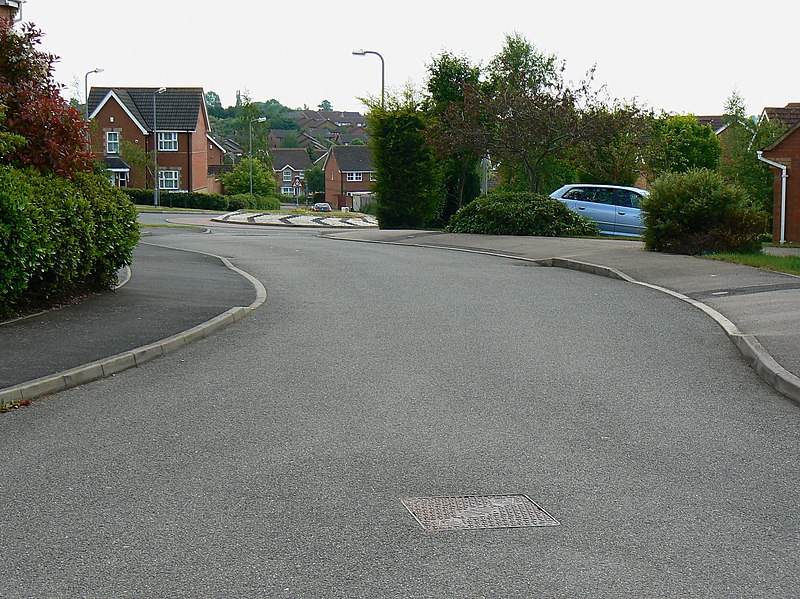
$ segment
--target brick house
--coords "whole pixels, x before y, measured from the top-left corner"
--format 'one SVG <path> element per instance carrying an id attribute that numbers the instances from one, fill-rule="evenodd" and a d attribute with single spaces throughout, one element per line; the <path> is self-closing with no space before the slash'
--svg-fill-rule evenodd
<path id="1" fill-rule="evenodd" d="M 762 151 L 763 158 L 783 166 L 783 168 L 770 164 L 774 174 L 773 241 L 777 242 L 782 239 L 788 242 L 800 242 L 800 103 L 792 103 L 783 108 L 765 108 L 761 117 L 770 121 L 777 121 L 789 128 L 785 133 Z"/>
<path id="2" fill-rule="evenodd" d="M 12 24 L 19 19 L 18 14 L 22 5 L 25 0 L 0 0 L 0 20 L 7 22 L 7 23 Z"/>
<path id="3" fill-rule="evenodd" d="M 368 146 L 348 145 L 348 146 L 332 146 L 325 161 L 324 169 L 326 182 L 325 200 L 335 209 L 340 209 L 344 207 L 353 208 L 352 193 L 359 193 L 370 192 L 376 179 L 370 150 Z"/>
<path id="4" fill-rule="evenodd" d="M 102 156 L 113 175 L 115 185 L 142 188 L 153 187 L 152 175 L 146 167 L 129 165 L 122 156 L 122 141 L 131 142 L 147 154 L 154 149 L 153 123 L 155 98 L 158 153 L 158 184 L 160 190 L 206 192 L 219 189 L 219 185 L 209 173 L 209 166 L 222 164 L 225 149 L 210 136 L 209 120 L 202 88 L 167 88 L 161 93 L 157 93 L 159 88 L 102 87 L 91 89 L 88 100 L 88 111 L 93 122 L 90 128 L 91 145 L 96 154 Z"/>
<path id="5" fill-rule="evenodd" d="M 311 168 L 312 164 L 308 152 L 301 148 L 284 148 L 282 149 L 270 149 L 268 154 L 271 158 L 273 171 L 281 195 L 305 196 L 305 170 Z"/>

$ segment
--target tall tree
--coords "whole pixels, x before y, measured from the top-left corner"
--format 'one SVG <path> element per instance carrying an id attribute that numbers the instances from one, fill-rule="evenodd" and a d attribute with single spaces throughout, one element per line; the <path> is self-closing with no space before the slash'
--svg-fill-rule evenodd
<path id="1" fill-rule="evenodd" d="M 464 89 L 467 84 L 477 87 L 480 77 L 480 67 L 471 64 L 466 57 L 454 55 L 448 52 L 443 52 L 428 65 L 428 76 L 427 89 L 429 110 L 440 127 L 447 110 L 457 110 L 464 105 Z M 478 170 L 480 155 L 472 149 L 455 150 L 446 147 L 441 150 L 444 155 L 443 163 L 445 198 L 439 218 L 441 225 L 445 225 L 456 211 L 479 195 L 480 191 L 480 177 Z M 436 145 L 438 138 L 435 127 L 431 141 Z"/>
<path id="2" fill-rule="evenodd" d="M 70 107 L 60 94 L 61 86 L 55 83 L 53 76 L 53 64 L 58 60 L 57 56 L 37 50 L 43 34 L 31 24 L 24 24 L 18 34 L 7 21 L 0 19 L 0 103 L 7 107 L 4 127 L 8 132 L 25 138 L 26 142 L 1 158 L 6 163 L 34 166 L 40 170 L 71 178 L 78 172 L 92 170 L 93 159 L 86 143 L 86 130 L 83 116 L 75 107 Z"/>
<path id="3" fill-rule="evenodd" d="M 205 98 L 206 104 L 209 109 L 214 108 L 222 108 L 221 100 L 219 96 L 215 91 L 210 90 L 205 93 Z"/>
<path id="4" fill-rule="evenodd" d="M 720 143 L 715 133 L 709 125 L 700 125 L 694 115 L 663 115 L 654 121 L 650 143 L 646 151 L 646 164 L 649 177 L 651 181 L 663 174 L 671 172 L 682 173 L 694 168 L 705 168 L 713 171 L 718 168 L 721 152 Z"/>
<path id="5" fill-rule="evenodd" d="M 633 103 L 616 103 L 611 106 L 597 105 L 581 118 L 593 120 L 592 133 L 578 142 L 574 155 L 579 178 L 582 182 L 624 185 L 633 185 L 641 174 L 643 155 L 650 137 L 653 117 L 651 111 L 640 108 Z"/>
<path id="6" fill-rule="evenodd" d="M 332 104 L 326 99 L 320 103 L 318 107 L 320 111 L 329 111 L 333 110 Z"/>
<path id="7" fill-rule="evenodd" d="M 258 122 L 258 118 L 265 118 L 258 104 L 252 101 L 247 91 L 239 93 L 238 100 L 239 104 L 236 109 L 236 138 L 241 147 L 249 152 L 250 146 L 250 133 L 252 129 L 252 153 L 255 158 L 266 160 L 268 153 L 269 145 L 267 136 L 270 128 L 270 121 Z"/>
<path id="8" fill-rule="evenodd" d="M 309 193 L 324 192 L 325 190 L 325 173 L 319 165 L 313 165 L 312 167 L 304 171 L 306 188 Z"/>
<path id="9" fill-rule="evenodd" d="M 518 171 L 527 180 L 529 191 L 540 192 L 546 177 L 546 166 L 565 156 L 568 150 L 591 133 L 595 121 L 582 115 L 581 109 L 591 108 L 596 102 L 596 94 L 592 90 L 593 71 L 576 87 L 564 80 L 564 64 L 554 56 L 540 52 L 520 34 L 506 36 L 504 49 L 490 62 L 487 84 L 467 84 L 464 88 L 464 101 L 462 106 L 452 105 L 446 110 L 438 136 L 445 147 L 455 151 L 471 151 L 481 155 L 488 153 L 494 161 L 503 163 L 507 169 Z"/>
<path id="10" fill-rule="evenodd" d="M 756 152 L 776 139 L 786 131 L 786 126 L 774 121 L 760 120 L 747 114 L 745 101 L 738 92 L 734 91 L 725 102 L 724 113 L 726 127 L 720 137 L 722 151 L 719 167 L 720 173 L 730 182 L 742 187 L 747 193 L 755 207 L 771 215 L 773 210 L 773 172 L 768 165 L 758 160 Z"/>
<path id="11" fill-rule="evenodd" d="M 378 178 L 375 188 L 377 203 L 376 211 L 380 228 L 415 228 L 427 226 L 434 220 L 442 200 L 441 178 L 440 167 L 433 148 L 428 142 L 428 117 L 422 107 L 422 103 L 408 91 L 402 98 L 388 97 L 384 105 L 379 101 L 370 101 L 368 119 L 371 134 L 370 143 L 375 171 Z"/>

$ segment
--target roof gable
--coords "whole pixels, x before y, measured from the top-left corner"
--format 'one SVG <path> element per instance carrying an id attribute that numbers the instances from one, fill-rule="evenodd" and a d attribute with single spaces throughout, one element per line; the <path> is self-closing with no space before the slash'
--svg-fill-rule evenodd
<path id="1" fill-rule="evenodd" d="M 153 101 L 155 96 L 157 125 L 160 131 L 170 130 L 191 132 L 196 131 L 198 120 L 203 117 L 207 129 L 209 128 L 206 104 L 202 88 L 167 88 L 163 93 L 156 95 L 159 88 L 143 88 L 123 87 L 103 88 L 92 88 L 89 96 L 88 107 L 92 117 L 107 100 L 109 92 L 113 92 L 115 98 L 145 132 L 153 131 Z"/>
<path id="2" fill-rule="evenodd" d="M 765 107 L 762 112 L 762 117 L 765 117 L 769 121 L 776 121 L 790 128 L 800 123 L 800 103 L 789 103 L 784 107 Z"/>
<path id="3" fill-rule="evenodd" d="M 208 140 L 212 143 L 224 153 L 227 153 L 227 150 L 213 137 L 208 133 L 206 133 L 206 136 Z"/>
<path id="4" fill-rule="evenodd" d="M 783 143 L 786 139 L 794 134 L 800 127 L 800 120 L 798 123 L 788 129 L 784 134 L 779 137 L 769 145 L 764 148 L 763 151 L 770 151 L 775 149 Z"/>
<path id="5" fill-rule="evenodd" d="M 340 172 L 373 172 L 374 168 L 372 160 L 371 149 L 367 146 L 357 146 L 350 145 L 346 146 L 335 146 L 331 148 L 331 154 L 335 156 Z"/>
<path id="6" fill-rule="evenodd" d="M 96 106 L 92 111 L 90 101 L 90 118 L 94 118 L 99 112 L 110 100 L 114 100 L 132 120 L 145 136 L 149 131 L 144 124 L 141 114 L 130 103 L 125 101 L 112 89 L 108 91 L 101 101 Z M 125 95 L 123 91 L 123 96 Z"/>
<path id="7" fill-rule="evenodd" d="M 273 149 L 269 151 L 273 164 L 273 170 L 280 171 L 288 167 L 296 171 L 301 171 L 309 168 L 313 165 L 306 150 L 301 148 L 286 148 L 284 149 Z"/>

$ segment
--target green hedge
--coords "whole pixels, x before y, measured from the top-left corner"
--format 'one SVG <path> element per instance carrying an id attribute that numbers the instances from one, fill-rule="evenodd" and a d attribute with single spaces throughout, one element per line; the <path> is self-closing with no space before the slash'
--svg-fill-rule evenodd
<path id="1" fill-rule="evenodd" d="M 228 201 L 227 197 L 219 194 L 210 194 L 194 192 L 179 193 L 169 192 L 159 192 L 159 204 L 163 207 L 175 207 L 222 211 L 228 211 Z M 154 198 L 152 189 L 140 189 L 129 188 L 122 190 L 130 197 L 134 204 L 148 206 L 154 206 Z"/>
<path id="2" fill-rule="evenodd" d="M 0 170 L 0 316 L 7 316 L 30 307 L 61 301 L 76 294 L 110 288 L 116 281 L 117 270 L 130 262 L 139 234 L 135 208 L 124 194 L 110 185 L 102 176 L 86 173 L 78 174 L 73 181 L 50 175 L 43 175 L 33 169 L 23 170 L 2 166 Z"/>
<path id="3" fill-rule="evenodd" d="M 673 173 L 661 176 L 653 183 L 650 194 L 642 203 L 646 228 L 644 239 L 646 248 L 650 250 L 690 255 L 720 252 L 756 252 L 761 250 L 761 237 L 768 227 L 769 216 L 753 207 L 746 193 L 740 188 L 725 181 L 719 173 L 705 169 L 694 169 L 683 173 Z"/>
<path id="4" fill-rule="evenodd" d="M 280 210 L 280 200 L 276 197 L 269 197 L 245 194 L 227 195 L 192 192 L 181 193 L 167 192 L 159 192 L 159 204 L 163 207 L 174 207 L 220 211 L 225 212 L 245 209 L 268 210 Z M 135 204 L 146 206 L 154 206 L 153 190 L 128 188 L 124 190 Z"/>
<path id="5" fill-rule="evenodd" d="M 281 206 L 280 200 L 276 197 L 268 197 L 256 195 L 251 197 L 249 194 L 238 194 L 227 196 L 228 202 L 228 210 L 232 211 L 235 210 L 251 209 L 262 210 L 280 210 Z"/>
<path id="6" fill-rule="evenodd" d="M 480 197 L 460 209 L 452 216 L 446 229 L 447 232 L 504 235 L 549 236 L 590 236 L 599 235 L 599 230 L 593 222 L 568 209 L 562 202 L 544 195 L 528 192 L 496 191 Z"/>

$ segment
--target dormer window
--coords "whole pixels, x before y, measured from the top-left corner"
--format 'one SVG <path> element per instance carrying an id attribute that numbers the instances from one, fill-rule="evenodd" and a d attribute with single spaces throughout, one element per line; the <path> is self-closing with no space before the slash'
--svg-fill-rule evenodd
<path id="1" fill-rule="evenodd" d="M 292 172 L 291 169 L 286 168 L 283 172 L 283 181 L 291 181 L 293 180 L 292 176 Z"/>

